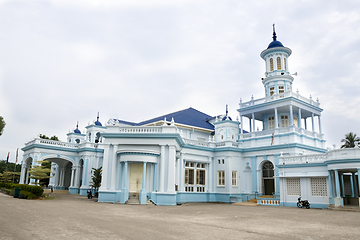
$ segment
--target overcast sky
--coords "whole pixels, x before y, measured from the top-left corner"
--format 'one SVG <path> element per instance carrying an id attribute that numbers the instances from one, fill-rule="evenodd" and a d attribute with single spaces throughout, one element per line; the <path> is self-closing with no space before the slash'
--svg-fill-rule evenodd
<path id="1" fill-rule="evenodd" d="M 110 117 L 136 122 L 191 107 L 210 115 L 223 114 L 228 103 L 230 116 L 236 119 L 239 100 L 249 101 L 252 95 L 256 98 L 262 98 L 265 94 L 261 79 L 264 75 L 265 65 L 259 55 L 272 40 L 272 24 L 275 23 L 278 40 L 294 51 L 289 60 L 290 73 L 299 72 L 293 83 L 293 90 L 306 97 L 319 98 L 323 110 L 322 119 L 322 129 L 329 148 L 334 144 L 340 147 L 340 140 L 350 131 L 360 134 L 360 0 L 276 1 L 208 1 L 166 0 L 146 1 L 112 0 L 10 1 L 0 0 L 0 114 L 7 123 L 0 141 L 0 159 L 6 159 L 7 151 L 11 152 L 10 161 L 14 161 L 16 148 L 21 148 L 28 141 L 41 134 L 49 136 L 57 135 L 64 142 L 67 132 L 74 129 L 78 120 L 80 130 L 84 131 L 86 125 L 96 119 L 97 112 L 100 112 L 100 121 L 104 124 Z"/>

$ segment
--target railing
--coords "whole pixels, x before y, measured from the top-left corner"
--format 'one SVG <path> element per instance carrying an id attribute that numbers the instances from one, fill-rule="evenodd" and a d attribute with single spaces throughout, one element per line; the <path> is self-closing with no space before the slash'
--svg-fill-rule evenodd
<path id="1" fill-rule="evenodd" d="M 162 127 L 122 127 L 119 129 L 120 133 L 161 133 L 162 131 Z"/>
<path id="2" fill-rule="evenodd" d="M 292 126 L 288 127 L 285 127 L 267 130 L 259 131 L 252 132 L 244 134 L 242 136 L 243 139 L 255 138 L 257 137 L 273 135 L 281 133 L 295 132 L 301 134 L 317 138 L 322 139 L 323 135 L 323 134 L 306 130 L 302 128 L 299 128 L 294 126 L 290 127 Z"/>
<path id="3" fill-rule="evenodd" d="M 275 206 L 280 205 L 280 200 L 268 199 L 260 199 L 259 202 L 261 205 L 270 205 Z"/>
<path id="4" fill-rule="evenodd" d="M 74 143 L 64 142 L 45 139 L 44 139 L 37 138 L 33 140 L 28 142 L 29 143 L 25 143 L 25 146 L 27 146 L 35 144 L 47 145 L 56 146 L 67 148 L 77 148 L 75 149 L 86 147 L 95 148 L 99 148 L 97 147 L 102 146 L 102 144 L 96 143 L 85 142 L 80 144 Z"/>
<path id="5" fill-rule="evenodd" d="M 312 154 L 310 155 L 298 155 L 294 156 L 280 157 L 279 159 L 279 163 L 282 164 L 297 164 L 316 163 L 320 163 L 324 162 L 327 158 L 326 154 Z"/>
<path id="6" fill-rule="evenodd" d="M 312 98 L 307 98 L 302 96 L 298 93 L 292 92 L 293 91 L 289 91 L 282 93 L 278 94 L 274 94 L 274 95 L 263 98 L 257 99 L 256 100 L 252 99 L 251 101 L 245 102 L 244 103 L 240 102 L 239 106 L 240 108 L 244 108 L 260 104 L 277 100 L 283 98 L 294 97 L 300 100 L 315 106 L 319 107 L 320 105 L 319 101 L 318 100 L 316 101 L 312 100 Z"/>
<path id="7" fill-rule="evenodd" d="M 247 195 L 246 198 L 248 202 L 249 200 L 249 196 L 254 195 L 254 197 L 256 200 L 258 193 L 256 190 L 255 192 L 253 192 Z"/>
<path id="8" fill-rule="evenodd" d="M 199 140 L 185 139 L 185 138 L 183 139 L 185 143 L 186 144 L 199 146 L 210 147 L 210 144 L 213 142 L 198 141 Z"/>

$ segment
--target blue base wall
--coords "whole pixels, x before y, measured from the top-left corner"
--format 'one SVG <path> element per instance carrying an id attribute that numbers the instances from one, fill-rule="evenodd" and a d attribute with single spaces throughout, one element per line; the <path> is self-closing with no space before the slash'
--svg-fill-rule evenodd
<path id="1" fill-rule="evenodd" d="M 173 206 L 177 204 L 176 201 L 176 193 L 162 193 L 154 192 L 151 195 L 151 199 L 149 199 L 157 205 L 172 206 Z"/>
<path id="2" fill-rule="evenodd" d="M 79 188 L 70 187 L 69 190 L 70 194 L 79 194 Z"/>
<path id="3" fill-rule="evenodd" d="M 120 192 L 103 191 L 99 191 L 98 200 L 98 202 L 108 202 L 115 203 L 119 201 L 120 199 Z M 119 198 L 119 200 L 116 199 Z"/>
<path id="4" fill-rule="evenodd" d="M 330 204 L 322 204 L 310 203 L 310 208 L 325 209 L 330 206 L 328 205 Z M 282 202 L 284 203 L 280 203 L 280 206 L 291 207 L 297 207 L 297 203 L 295 202 Z"/>

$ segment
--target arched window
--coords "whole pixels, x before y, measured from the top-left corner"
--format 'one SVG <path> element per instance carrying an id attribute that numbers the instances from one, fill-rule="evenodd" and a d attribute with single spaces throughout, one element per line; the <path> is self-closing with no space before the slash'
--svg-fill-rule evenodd
<path id="1" fill-rule="evenodd" d="M 284 58 L 284 69 L 287 70 L 286 58 Z"/>
<path id="2" fill-rule="evenodd" d="M 273 59 L 271 57 L 270 62 L 270 71 L 273 71 L 274 69 L 273 63 Z"/>
<path id="3" fill-rule="evenodd" d="M 262 190 L 263 188 L 263 194 L 268 195 L 273 195 L 274 191 L 275 193 L 274 178 L 274 167 L 272 163 L 270 161 L 266 161 L 263 165 L 262 170 L 262 175 L 263 185 Z"/>
<path id="4" fill-rule="evenodd" d="M 277 57 L 277 70 L 281 70 L 281 58 L 279 57 Z"/>

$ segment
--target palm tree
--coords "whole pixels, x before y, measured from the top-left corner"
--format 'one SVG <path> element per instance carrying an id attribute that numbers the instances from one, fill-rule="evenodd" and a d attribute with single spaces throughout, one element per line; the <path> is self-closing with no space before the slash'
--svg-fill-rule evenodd
<path id="1" fill-rule="evenodd" d="M 340 141 L 345 143 L 340 147 L 343 148 L 354 148 L 356 144 L 359 144 L 360 142 L 360 138 L 355 135 L 357 134 L 355 134 L 351 132 L 347 134 L 345 134 L 345 138 Z"/>

